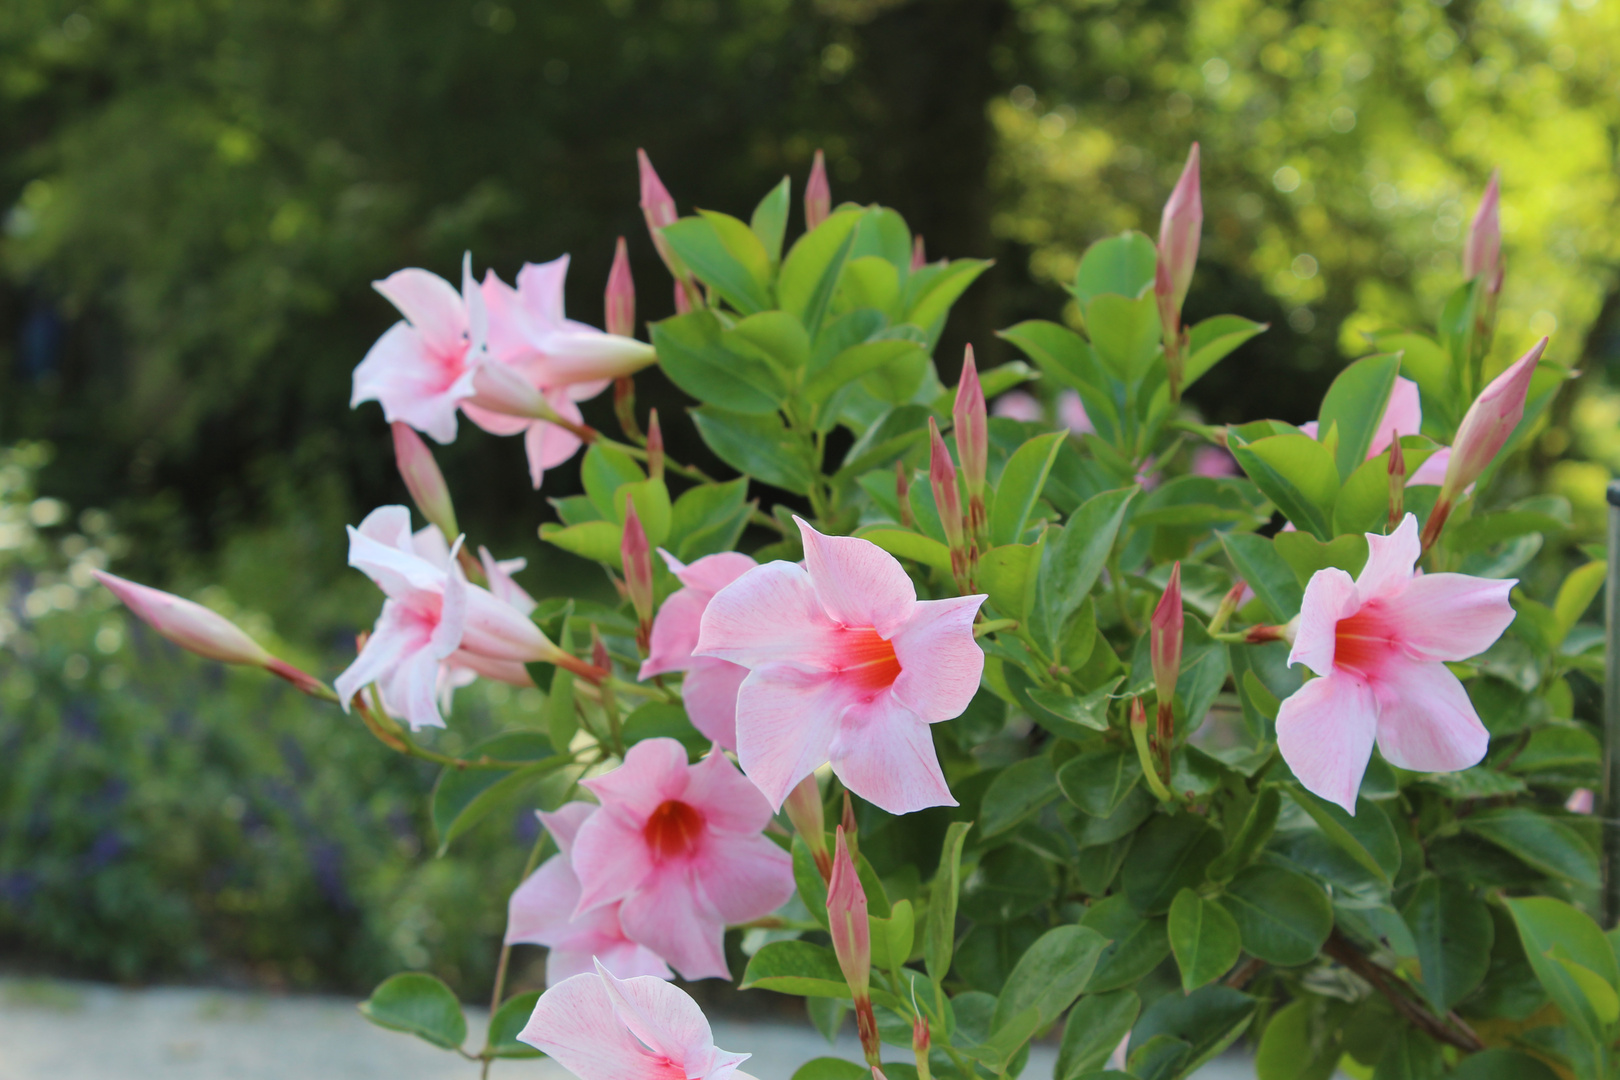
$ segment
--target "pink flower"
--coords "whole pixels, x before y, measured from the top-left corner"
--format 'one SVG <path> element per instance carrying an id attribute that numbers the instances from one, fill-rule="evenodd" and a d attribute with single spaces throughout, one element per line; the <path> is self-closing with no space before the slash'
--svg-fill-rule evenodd
<path id="1" fill-rule="evenodd" d="M 736 750 L 736 711 L 738 691 L 748 673 L 747 669 L 724 660 L 694 656 L 703 614 L 715 594 L 758 565 L 751 557 L 734 551 L 705 556 L 687 566 L 661 548 L 659 553 L 683 587 L 665 599 L 653 623 L 648 656 L 637 675 L 641 681 L 666 672 L 685 671 L 681 694 L 690 720 L 703 735 L 728 750 Z"/>
<path id="2" fill-rule="evenodd" d="M 1594 812 L 1595 797 L 1592 789 L 1583 787 L 1574 790 L 1565 803 L 1565 808 L 1572 813 L 1590 815 Z"/>
<path id="3" fill-rule="evenodd" d="M 976 368 L 974 353 L 970 344 L 966 351 L 953 409 L 953 428 L 957 443 L 965 485 L 970 496 L 982 498 L 986 477 L 988 454 L 987 418 L 985 400 Z"/>
<path id="4" fill-rule="evenodd" d="M 1072 390 L 1065 390 L 1058 396 L 1057 411 L 1059 421 L 1075 435 L 1094 434 L 1096 430 L 1085 409 L 1079 394 Z"/>
<path id="5" fill-rule="evenodd" d="M 406 317 L 383 334 L 354 371 L 351 408 L 367 400 L 379 401 L 389 422 L 402 421 L 442 443 L 453 442 L 457 431 L 457 407 L 473 393 L 473 371 L 482 350 L 485 327 L 468 255 L 464 256 L 462 293 L 436 274 L 417 268 L 403 269 L 372 285 Z"/>
<path id="6" fill-rule="evenodd" d="M 828 218 L 831 211 L 831 193 L 826 170 L 824 153 L 819 148 L 814 155 L 812 170 L 806 185 L 804 197 L 804 207 L 807 231 L 813 230 Z"/>
<path id="7" fill-rule="evenodd" d="M 993 415 L 1023 422 L 1041 422 L 1044 418 L 1044 411 L 1039 401 L 1027 392 L 1015 390 L 1003 394 L 996 398 L 991 410 Z"/>
<path id="8" fill-rule="evenodd" d="M 653 738 L 634 745 L 619 768 L 583 783 L 601 800 L 601 808 L 578 828 L 570 860 L 583 888 L 576 913 L 582 916 L 601 906 L 618 903 L 625 936 L 663 957 L 684 978 L 730 977 L 723 948 L 724 927 L 767 915 L 786 902 L 795 890 L 789 855 L 761 834 L 772 809 L 719 749 L 689 767 L 685 749 L 673 738 Z"/>
<path id="9" fill-rule="evenodd" d="M 1196 448 L 1192 453 L 1190 471 L 1192 475 L 1216 478 L 1237 475 L 1238 471 L 1235 462 L 1230 453 L 1220 447 L 1207 445 Z"/>
<path id="10" fill-rule="evenodd" d="M 1522 418 L 1530 384 L 1548 341 L 1544 336 L 1523 356 L 1489 383 L 1465 414 L 1454 439 L 1452 456 L 1444 476 L 1440 498 L 1447 501 L 1455 499 L 1464 488 L 1471 486 L 1494 460 Z"/>
<path id="11" fill-rule="evenodd" d="M 1184 169 L 1163 209 L 1157 248 L 1158 256 L 1155 287 L 1162 318 L 1166 327 L 1174 327 L 1191 282 L 1198 255 L 1202 222 L 1199 145 L 1195 142 L 1190 149 Z"/>
<path id="12" fill-rule="evenodd" d="M 438 527 L 445 536 L 458 534 L 454 508 L 448 487 L 432 453 L 410 425 L 402 421 L 396 421 L 391 424 L 397 467 L 417 508 L 429 522 Z"/>
<path id="13" fill-rule="evenodd" d="M 1453 573 L 1418 575 L 1414 569 L 1420 550 L 1416 517 L 1408 514 L 1392 535 L 1367 534 L 1369 560 L 1356 580 L 1336 567 L 1318 571 L 1307 585 L 1289 663 L 1304 664 L 1318 675 L 1282 703 L 1276 724 L 1280 753 L 1306 788 L 1354 813 L 1357 792 L 1375 740 L 1387 762 L 1402 768 L 1424 772 L 1459 771 L 1482 759 L 1490 739 L 1462 685 L 1444 663 L 1465 660 L 1488 648 L 1515 618 L 1508 597 L 1515 580 L 1491 580 Z"/>
<path id="14" fill-rule="evenodd" d="M 510 899 L 505 944 L 541 944 L 549 949 L 546 961 L 546 984 L 551 987 L 573 976 L 594 971 L 593 958 L 620 979 L 647 975 L 669 980 L 673 976 L 661 957 L 625 936 L 620 920 L 618 903 L 609 904 L 575 917 L 581 889 L 569 857 L 578 829 L 598 808 L 588 803 L 572 802 L 549 814 L 541 812 L 537 815 L 555 841 L 560 852 L 548 859 L 514 891 Z"/>
<path id="15" fill-rule="evenodd" d="M 971 626 L 985 595 L 918 602 L 913 584 L 896 559 L 867 540 L 825 536 L 797 518 L 805 550 L 805 566 L 776 561 L 750 571 L 714 596 L 704 614 L 696 655 L 726 659 L 751 669 L 739 692 L 737 714 L 738 752 L 743 769 L 776 808 L 796 783 L 826 761 L 850 791 L 895 814 L 955 803 L 938 764 L 929 725 L 959 716 L 978 689 L 984 661 Z"/>
<path id="16" fill-rule="evenodd" d="M 1503 267 L 1499 213 L 1500 188 L 1499 169 L 1493 172 L 1471 223 L 1465 242 L 1463 261 L 1463 275 L 1469 281 L 1484 274 L 1486 290 L 1492 293 L 1500 292 L 1503 276 Z"/>
<path id="17" fill-rule="evenodd" d="M 645 976 L 620 980 L 599 963 L 594 973 L 576 975 L 546 990 L 518 1038 L 544 1052 L 580 1080 L 754 1080 L 736 1067 L 751 1055 L 726 1052 L 714 1046 L 711 1027 L 697 1004 L 685 992 L 661 979 Z"/>

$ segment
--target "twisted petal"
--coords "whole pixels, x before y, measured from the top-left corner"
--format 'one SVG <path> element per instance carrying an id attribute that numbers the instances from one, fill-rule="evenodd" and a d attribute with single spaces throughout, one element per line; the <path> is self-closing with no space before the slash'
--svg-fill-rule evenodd
<path id="1" fill-rule="evenodd" d="M 618 979 L 599 967 L 599 973 L 613 1002 L 615 1012 L 635 1037 L 656 1054 L 685 1066 L 688 1077 L 713 1077 L 717 1070 L 736 1065 L 751 1055 L 722 1052 L 714 1046 L 710 1025 L 701 1010 L 691 998 L 679 989 L 653 979 Z"/>
<path id="2" fill-rule="evenodd" d="M 1391 663 L 1376 687 L 1378 704 L 1377 743 L 1386 760 L 1397 767 L 1423 772 L 1460 771 L 1480 762 L 1488 748 L 1489 736 L 1460 682 L 1442 663 Z"/>
<path id="3" fill-rule="evenodd" d="M 373 287 L 394 305 L 417 332 L 428 349 L 440 353 L 450 352 L 462 344 L 462 335 L 467 329 L 467 317 L 463 298 L 449 282 L 437 275 L 421 268 L 409 268 L 398 271 L 379 281 L 373 282 Z"/>
<path id="4" fill-rule="evenodd" d="M 1362 603 L 1389 596 L 1405 587 L 1413 579 L 1415 563 L 1422 552 L 1416 516 L 1408 513 L 1393 533 L 1386 536 L 1370 533 L 1366 534 L 1369 550 L 1368 560 L 1356 580 L 1357 594 Z"/>
<path id="5" fill-rule="evenodd" d="M 1276 726 L 1279 750 L 1294 774 L 1308 790 L 1354 814 L 1356 798 L 1380 724 L 1374 695 L 1366 683 L 1342 671 L 1309 681 L 1280 705 Z"/>
<path id="6" fill-rule="evenodd" d="M 356 693 L 394 669 L 406 652 L 421 647 L 422 633 L 408 630 L 402 619 L 403 613 L 398 603 L 387 601 L 371 633 L 354 662 L 334 680 L 334 688 L 345 711 Z"/>
<path id="7" fill-rule="evenodd" d="M 566 855 L 571 853 L 574 840 L 580 827 L 599 808 L 589 803 L 576 801 L 565 804 L 554 812 L 537 811 L 537 816 L 543 826 L 552 836 L 560 852 Z"/>
<path id="8" fill-rule="evenodd" d="M 892 814 L 906 814 L 931 806 L 957 806 L 939 766 L 929 725 L 919 716 L 900 703 L 892 693 L 881 693 L 870 701 L 851 705 L 844 712 L 829 754 L 834 772 L 851 791 Z"/>
<path id="9" fill-rule="evenodd" d="M 639 670 L 638 679 L 645 680 L 655 675 L 688 669 L 692 662 L 692 653 L 697 644 L 704 611 L 708 603 L 708 596 L 690 588 L 683 588 L 670 595 L 659 609 L 652 626 L 648 657 Z"/>
<path id="10" fill-rule="evenodd" d="M 1288 664 L 1304 664 L 1318 675 L 1325 676 L 1331 673 L 1336 650 L 1336 631 L 1338 621 L 1353 612 L 1358 605 L 1356 585 L 1347 573 L 1340 569 L 1330 567 L 1316 572 L 1307 585 L 1301 606 L 1294 644 L 1289 656 Z"/>
<path id="11" fill-rule="evenodd" d="M 516 277 L 518 301 L 537 330 L 551 329 L 564 322 L 564 287 L 571 256 L 564 254 L 558 258 L 542 264 L 525 263 Z"/>
<path id="12" fill-rule="evenodd" d="M 687 1080 L 686 1071 L 679 1063 L 650 1054 L 621 1020 L 602 978 L 594 973 L 574 975 L 545 991 L 518 1039 L 543 1051 L 580 1080 Z"/>

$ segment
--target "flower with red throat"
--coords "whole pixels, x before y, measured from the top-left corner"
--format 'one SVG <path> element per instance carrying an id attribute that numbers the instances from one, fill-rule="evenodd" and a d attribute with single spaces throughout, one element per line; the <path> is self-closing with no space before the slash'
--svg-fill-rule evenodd
<path id="1" fill-rule="evenodd" d="M 978 688 L 985 658 L 973 636 L 973 620 L 984 594 L 919 602 L 911 580 L 894 557 L 863 538 L 825 536 L 796 517 L 803 538 L 805 565 L 776 561 L 751 570 L 714 596 L 704 613 L 696 655 L 728 660 L 751 669 L 739 692 L 737 710 L 738 755 L 742 768 L 776 808 L 796 783 L 826 761 L 849 790 L 891 813 L 907 813 L 935 805 L 956 805 L 938 763 L 929 726 L 962 714 Z"/>
<path id="2" fill-rule="evenodd" d="M 660 548 L 659 554 L 683 587 L 665 599 L 652 624 L 648 655 L 637 676 L 641 681 L 668 672 L 686 672 L 680 692 L 690 720 L 702 735 L 729 750 L 736 750 L 736 711 L 738 691 L 749 670 L 741 666 L 711 657 L 694 656 L 703 614 L 715 594 L 758 565 L 753 558 L 738 552 L 725 552 L 703 557 L 687 565 Z"/>
<path id="3" fill-rule="evenodd" d="M 1490 739 L 1460 681 L 1444 664 L 1468 659 L 1490 647 L 1515 617 L 1508 598 L 1515 580 L 1492 580 L 1454 573 L 1417 574 L 1414 567 L 1421 550 L 1416 517 L 1408 514 L 1390 536 L 1367 534 L 1370 556 L 1357 579 L 1337 567 L 1318 570 L 1307 584 L 1289 662 L 1303 664 L 1318 675 L 1282 703 L 1276 723 L 1280 753 L 1305 788 L 1351 812 L 1375 741 L 1385 759 L 1397 767 L 1423 772 L 1459 771 L 1479 762 Z"/>
<path id="4" fill-rule="evenodd" d="M 585 802 L 572 802 L 549 814 L 541 812 L 537 815 L 558 846 L 558 853 L 547 860 L 514 891 L 509 902 L 505 944 L 527 943 L 547 946 L 546 983 L 551 987 L 572 976 L 594 971 L 593 957 L 610 973 L 621 978 L 651 976 L 667 979 L 673 975 L 658 954 L 630 940 L 623 931 L 617 903 L 604 905 L 576 917 L 575 912 L 580 895 L 580 884 L 569 860 L 577 830 L 598 808 Z"/>
<path id="5" fill-rule="evenodd" d="M 714 1045 L 711 1027 L 699 1006 L 685 992 L 663 980 L 646 976 L 619 980 L 599 962 L 594 973 L 579 974 L 545 990 L 518 1039 L 542 1051 L 580 1080 L 754 1080 L 737 1067 L 751 1055 L 725 1052 Z"/>
<path id="6" fill-rule="evenodd" d="M 601 906 L 618 903 L 625 936 L 662 956 L 684 979 L 730 977 L 723 948 L 724 927 L 767 915 L 785 903 L 795 890 L 789 855 L 761 834 L 772 809 L 722 752 L 717 750 L 690 766 L 683 745 L 671 738 L 653 738 L 635 744 L 617 769 L 583 782 L 601 800 L 601 810 L 583 823 L 575 837 L 571 859 L 583 891 L 575 913 L 584 915 Z"/>

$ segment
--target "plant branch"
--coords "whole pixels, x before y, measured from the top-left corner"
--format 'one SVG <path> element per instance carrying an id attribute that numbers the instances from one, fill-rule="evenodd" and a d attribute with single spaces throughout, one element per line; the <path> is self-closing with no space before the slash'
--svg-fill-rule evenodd
<path id="1" fill-rule="evenodd" d="M 1461 1030 L 1436 1015 L 1402 991 L 1400 982 L 1392 973 L 1366 956 L 1338 930 L 1334 929 L 1323 947 L 1325 953 L 1365 980 L 1386 997 L 1407 1020 L 1432 1038 L 1468 1053 L 1477 1053 L 1485 1048 L 1476 1035 L 1458 1020 Z"/>

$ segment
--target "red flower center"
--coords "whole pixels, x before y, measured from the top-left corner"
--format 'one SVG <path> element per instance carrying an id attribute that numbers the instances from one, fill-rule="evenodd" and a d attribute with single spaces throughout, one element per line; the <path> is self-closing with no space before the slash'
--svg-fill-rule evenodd
<path id="1" fill-rule="evenodd" d="M 873 628 L 845 628 L 842 638 L 842 659 L 841 672 L 863 691 L 875 692 L 890 687 L 902 672 L 892 642 L 883 638 Z"/>
<path id="2" fill-rule="evenodd" d="M 1390 653 L 1398 649 L 1394 629 L 1382 615 L 1375 601 L 1362 607 L 1358 612 L 1337 622 L 1335 638 L 1334 666 L 1348 670 L 1364 678 L 1374 673 Z"/>
<path id="3" fill-rule="evenodd" d="M 705 823 L 702 813 L 687 803 L 676 800 L 666 800 L 655 809 L 649 817 L 643 831 L 645 839 L 656 860 L 688 857 L 695 852 L 699 844 Z"/>

